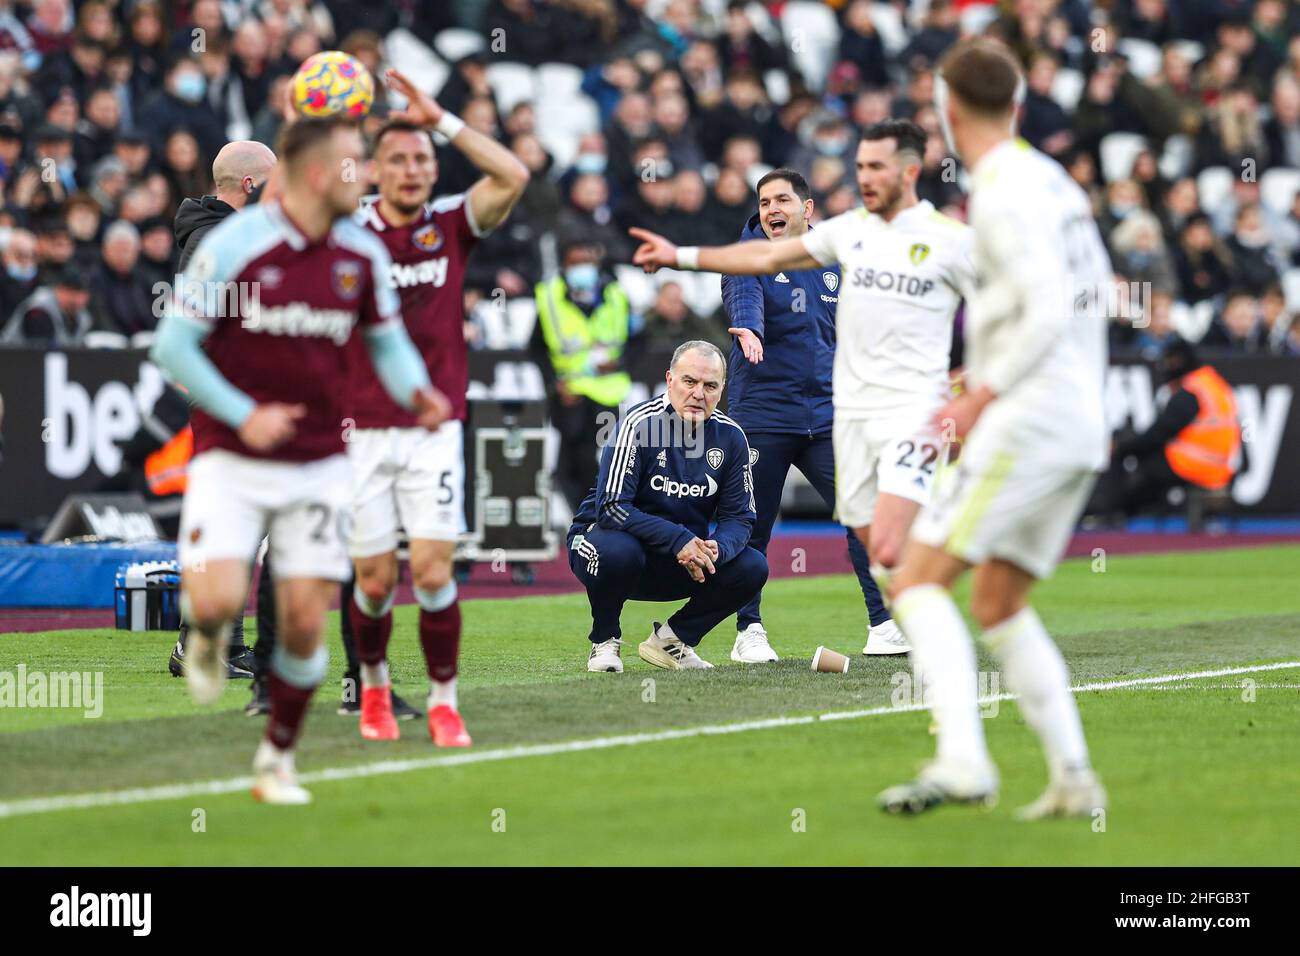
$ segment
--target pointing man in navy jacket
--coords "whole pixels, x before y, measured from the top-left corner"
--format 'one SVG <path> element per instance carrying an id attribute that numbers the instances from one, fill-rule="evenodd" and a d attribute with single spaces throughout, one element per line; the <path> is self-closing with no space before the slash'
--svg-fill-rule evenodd
<path id="1" fill-rule="evenodd" d="M 603 450 L 596 485 L 582 502 L 567 535 L 570 567 L 587 590 L 593 619 L 588 671 L 622 672 L 620 616 L 625 601 L 689 601 L 662 624 L 655 621 L 649 637 L 638 646 L 640 658 L 666 670 L 711 668 L 694 650 L 712 628 L 746 604 L 764 585 L 768 571 L 765 556 L 747 545 L 755 519 L 749 445 L 739 424 L 715 410 L 726 379 L 726 364 L 720 349 L 698 339 L 678 346 L 666 376 L 667 392 L 627 410 Z"/>
<path id="2" fill-rule="evenodd" d="M 790 467 L 797 467 L 831 508 L 835 503 L 835 469 L 832 445 L 832 368 L 835 354 L 838 268 L 826 268 L 779 273 L 774 276 L 723 276 L 723 301 L 734 338 L 730 359 L 729 413 L 750 438 L 757 516 L 750 544 L 765 555 Z M 807 182 L 797 171 L 781 168 L 768 173 L 758 182 L 759 212 L 747 222 L 741 241 L 793 237 L 807 232 L 813 207 Z M 867 604 L 873 646 L 896 638 L 898 652 L 906 650 L 906 642 L 888 615 L 870 572 L 867 551 L 850 529 L 847 533 L 848 551 Z M 734 661 L 757 663 L 777 660 L 761 620 L 759 592 L 737 613 L 737 639 L 730 655 Z"/>

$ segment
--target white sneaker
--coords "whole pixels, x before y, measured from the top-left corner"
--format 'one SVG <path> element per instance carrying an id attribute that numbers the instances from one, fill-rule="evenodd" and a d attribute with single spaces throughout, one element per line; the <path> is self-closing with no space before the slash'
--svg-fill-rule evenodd
<path id="1" fill-rule="evenodd" d="M 216 703 L 221 695 L 227 675 L 226 657 L 230 634 L 230 626 L 223 627 L 215 639 L 208 638 L 195 628 L 190 628 L 183 664 L 183 670 L 192 699 L 197 704 L 206 706 Z"/>
<path id="2" fill-rule="evenodd" d="M 743 663 L 754 663 L 775 662 L 780 659 L 769 643 L 767 632 L 761 623 L 751 623 L 745 630 L 738 632 L 730 657 L 733 661 Z"/>
<path id="3" fill-rule="evenodd" d="M 254 798 L 261 802 L 276 805 L 305 805 L 312 801 L 312 795 L 297 783 L 293 751 L 281 752 L 264 740 L 259 747 L 254 762 L 255 781 L 251 791 Z"/>
<path id="4" fill-rule="evenodd" d="M 1029 821 L 1053 817 L 1090 817 L 1098 810 L 1105 810 L 1107 806 L 1107 793 L 1095 773 L 1090 769 L 1068 772 L 1059 780 L 1054 780 L 1040 797 L 1032 803 L 1017 810 L 1014 815 L 1018 820 Z"/>
<path id="5" fill-rule="evenodd" d="M 621 658 L 621 638 L 612 638 L 602 642 L 593 644 L 589 656 L 587 664 L 587 670 L 594 673 L 603 672 L 622 673 L 623 665 Z"/>
<path id="6" fill-rule="evenodd" d="M 970 765 L 935 760 L 926 766 L 914 781 L 889 788 L 878 796 L 879 807 L 888 812 L 898 814 L 918 814 L 944 803 L 961 803 L 992 807 L 997 803 L 998 781 L 996 769 L 990 764 Z"/>
<path id="7" fill-rule="evenodd" d="M 904 634 L 894 621 L 890 619 L 880 625 L 870 626 L 868 640 L 862 652 L 865 655 L 878 656 L 906 654 L 910 652 L 911 648 Z"/>
<path id="8" fill-rule="evenodd" d="M 663 669 L 711 669 L 713 665 L 699 657 L 693 648 L 683 643 L 673 632 L 669 625 L 654 622 L 651 635 L 638 645 L 638 655 L 646 662 Z"/>

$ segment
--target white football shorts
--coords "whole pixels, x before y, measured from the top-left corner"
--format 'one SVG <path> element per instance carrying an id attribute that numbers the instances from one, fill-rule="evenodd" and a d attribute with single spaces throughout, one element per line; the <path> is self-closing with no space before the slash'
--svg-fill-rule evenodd
<path id="1" fill-rule="evenodd" d="M 1049 577 L 1064 553 L 1098 476 L 1093 469 L 1035 454 L 1033 441 L 1014 441 L 1005 431 L 981 430 L 978 425 L 969 436 L 955 465 L 943 476 L 933 502 L 921 512 L 911 531 L 914 539 L 947 552 L 973 565 L 994 558 L 1005 560 L 1040 579 Z"/>
<path id="2" fill-rule="evenodd" d="M 346 446 L 353 469 L 351 513 L 352 533 L 349 549 L 353 558 L 364 558 L 396 550 L 402 528 L 410 539 L 455 541 L 465 529 L 463 428 L 461 421 L 449 421 L 433 432 L 420 428 L 356 429 Z"/>
<path id="3" fill-rule="evenodd" d="M 947 447 L 930 423 L 935 408 L 928 406 L 866 419 L 836 417 L 833 426 L 833 442 L 836 466 L 836 499 L 839 522 L 848 527 L 859 528 L 871 524 L 879 493 L 893 494 L 924 505 L 931 499 L 936 475 L 947 460 Z"/>
<path id="4" fill-rule="evenodd" d="M 205 561 L 232 559 L 253 562 L 262 537 L 269 534 L 269 546 L 276 579 L 307 578 L 342 581 L 352 574 L 346 548 L 351 466 L 342 453 L 308 463 L 254 459 L 216 448 L 197 455 L 189 465 L 180 526 L 178 553 L 183 568 L 202 567 Z"/>

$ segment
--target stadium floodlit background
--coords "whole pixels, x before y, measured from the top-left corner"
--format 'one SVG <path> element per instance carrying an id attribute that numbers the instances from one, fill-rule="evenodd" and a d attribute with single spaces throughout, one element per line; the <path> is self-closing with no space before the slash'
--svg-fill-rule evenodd
<path id="1" fill-rule="evenodd" d="M 464 293 L 474 395 L 540 400 L 544 385 L 528 351 L 536 321 L 532 292 L 569 238 L 595 238 L 640 316 L 653 354 L 690 336 L 727 340 L 716 275 L 634 270 L 626 227 L 643 226 L 692 245 L 731 242 L 754 209 L 753 184 L 771 167 L 794 166 L 809 178 L 819 220 L 859 205 L 852 169 L 857 128 L 892 115 L 912 118 L 930 133 L 919 194 L 963 219 L 963 175 L 946 154 L 932 100 L 934 62 L 964 33 L 1000 35 L 1021 57 L 1029 80 L 1021 134 L 1061 161 L 1092 197 L 1120 282 L 1149 291 L 1117 310 L 1111 327 L 1113 419 L 1151 420 L 1154 387 L 1144 365 L 1173 334 L 1201 343 L 1234 383 L 1259 443 L 1227 506 L 1228 533 L 1212 539 L 1171 523 L 1144 535 L 1081 535 L 1040 605 L 1086 693 L 1080 705 L 1126 835 L 1047 828 L 1027 840 L 1002 809 L 987 819 L 945 817 L 903 839 L 870 813 L 869 793 L 908 774 L 926 746 L 922 715 L 774 725 L 754 737 L 721 735 L 548 757 L 552 742 L 898 704 L 900 665 L 860 659 L 838 684 L 808 672 L 806 660 L 819 642 L 852 653 L 866 628 L 838 538 L 811 527 L 773 543 L 809 557 L 786 562 L 764 598 L 774 645 L 786 659 L 766 677 L 724 666 L 712 674 L 655 674 L 657 690 L 578 676 L 584 603 L 574 594 L 476 591 L 466 613 L 464 708 L 480 747 L 531 746 L 540 759 L 429 767 L 374 781 L 345 777 L 319 787 L 318 805 L 292 826 L 259 818 L 235 788 L 129 804 L 49 802 L 50 795 L 170 785 L 242 774 L 252 729 L 232 688 L 221 714 L 198 714 L 163 669 L 168 638 L 116 634 L 97 617 L 1 618 L 0 665 L 101 670 L 108 676 L 103 718 L 41 709 L 0 712 L 3 762 L 26 770 L 0 780 L 0 861 L 240 862 L 247 843 L 274 835 L 304 863 L 342 860 L 318 834 L 344 825 L 367 862 L 1296 862 L 1271 828 L 1300 784 L 1284 727 L 1294 727 L 1295 669 L 1275 668 L 1295 658 L 1300 548 L 1259 544 L 1295 536 L 1287 522 L 1251 525 L 1250 511 L 1284 520 L 1300 510 L 1300 441 L 1291 402 L 1300 374 L 1300 9 L 1293 0 L 1007 0 L 1003 2 L 652 0 L 199 0 L 0 3 L 0 395 L 5 403 L 0 519 L 17 541 L 40 526 L 66 494 L 110 479 L 131 411 L 99 412 L 106 388 L 135 389 L 156 315 L 154 287 L 174 274 L 173 218 L 182 199 L 211 193 L 210 161 L 227 140 L 275 141 L 286 80 L 305 57 L 325 48 L 354 53 L 376 73 L 395 65 L 475 128 L 505 141 L 534 174 L 516 212 L 474 252 Z M 52 353 L 67 355 L 57 374 L 88 383 L 88 417 L 103 434 L 61 471 L 24 452 L 42 406 L 13 383 L 50 381 Z M 354 727 L 321 705 L 306 727 L 303 771 L 364 761 Z M 1038 757 L 1023 724 L 990 720 L 990 738 L 1008 776 L 1008 804 L 1037 792 Z M 701 806 L 666 843 L 648 823 L 690 778 Z M 395 811 L 434 787 L 446 802 L 438 830 L 403 830 Z M 420 670 L 408 607 L 398 614 L 394 680 L 416 684 Z M 227 806 L 236 827 L 189 843 L 191 807 Z M 476 174 L 454 150 L 442 150 L 439 193 L 463 190 Z M 571 786 L 591 787 L 622 812 L 594 819 L 566 798 Z M 489 814 L 502 807 L 520 838 L 489 845 Z M 57 341 L 30 335 L 32 314 L 65 318 Z M 422 761 L 428 741 L 404 740 L 389 753 Z M 630 605 L 625 629 L 643 631 L 648 610 Z M 1173 782 L 1156 802 L 1143 787 L 1160 774 Z M 154 825 L 162 812 L 182 815 L 176 836 Z M 1198 555 L 1135 553 L 1196 547 Z M 550 590 L 573 591 L 566 569 Z M 812 822 L 791 831 L 795 809 Z"/>

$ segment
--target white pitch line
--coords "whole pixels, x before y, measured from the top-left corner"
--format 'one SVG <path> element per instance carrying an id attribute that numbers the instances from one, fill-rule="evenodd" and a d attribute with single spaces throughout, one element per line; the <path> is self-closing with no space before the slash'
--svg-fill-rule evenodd
<path id="1" fill-rule="evenodd" d="M 525 745 L 434 757 L 386 761 L 300 773 L 299 780 L 303 784 L 354 779 L 528 757 L 538 757 L 709 736 L 927 710 L 923 703 L 900 706 L 885 706 L 849 711 L 834 711 L 811 715 L 778 717 L 732 723 L 541 744 Z M 245 791 L 253 785 L 253 777 L 245 777 L 121 790 L 50 796 L 0 802 L 0 819 L 51 812 L 144 803 Z M 1073 693 L 1115 690 L 1140 686 L 1269 671 L 1300 668 L 1300 661 L 1285 662 L 1079 685 L 1071 688 Z M 1012 694 L 998 694 L 979 698 L 979 704 L 1016 699 Z"/>

